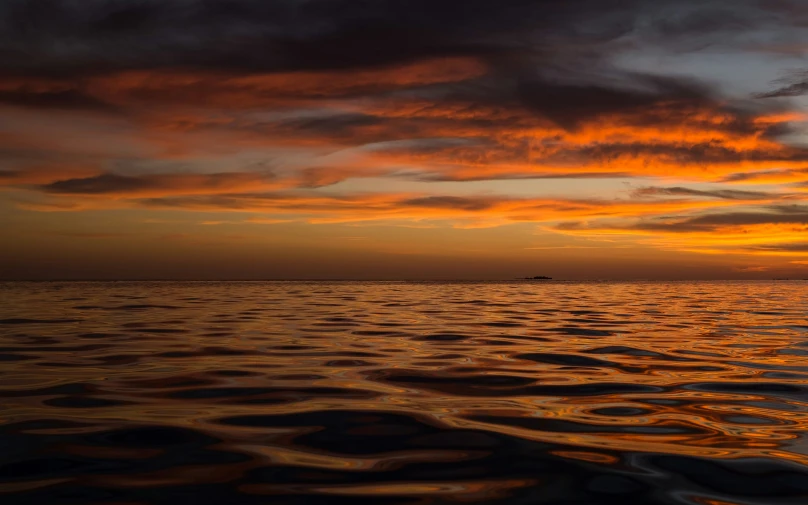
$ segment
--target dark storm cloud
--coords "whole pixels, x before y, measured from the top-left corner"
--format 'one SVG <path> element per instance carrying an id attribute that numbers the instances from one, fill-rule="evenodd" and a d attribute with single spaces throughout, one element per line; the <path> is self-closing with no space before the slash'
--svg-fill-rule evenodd
<path id="1" fill-rule="evenodd" d="M 134 0 L 52 1 L 6 0 L 0 9 L 0 103 L 26 107 L 124 111 L 150 139 L 160 137 L 168 142 L 199 130 L 225 130 L 250 146 L 363 147 L 363 152 L 386 157 L 375 164 L 401 177 L 400 166 L 412 166 L 411 176 L 425 181 L 642 175 L 660 166 L 808 160 L 808 150 L 756 142 L 788 133 L 783 123 L 756 121 L 766 111 L 777 110 L 777 104 L 728 104 L 715 89 L 690 79 L 616 69 L 611 58 L 623 49 L 673 38 L 722 36 L 782 17 L 783 8 L 754 1 L 646 0 Z M 216 181 L 129 176 L 122 173 L 64 180 L 41 186 L 45 192 L 77 195 L 143 193 L 154 190 L 192 187 L 222 189 Z M 671 127 L 686 131 L 685 140 L 643 133 L 642 129 Z M 339 179 L 310 170 L 302 186 L 316 187 Z M 171 155 L 200 147 L 176 143 Z M 246 111 L 279 112 L 245 120 Z M 588 127 L 596 127 L 603 136 L 580 134 Z M 214 114 L 231 115 L 218 122 Z"/>
<path id="2" fill-rule="evenodd" d="M 778 87 L 773 90 L 755 95 L 758 98 L 773 98 L 794 97 L 808 94 L 808 71 L 802 70 L 793 72 L 789 75 L 776 81 Z"/>
<path id="3" fill-rule="evenodd" d="M 23 107 L 50 109 L 62 109 L 69 110 L 73 109 L 84 110 L 112 111 L 116 108 L 77 89 L 49 90 L 34 90 L 21 88 L 10 90 L 0 90 L 0 104 L 8 104 Z"/>
<path id="4" fill-rule="evenodd" d="M 53 0 L 44 4 L 31 0 L 7 0 L 0 5 L 0 72 L 10 75 L 44 75 L 78 78 L 124 70 L 190 70 L 243 74 L 323 70 L 353 70 L 392 66 L 443 57 L 465 57 L 486 63 L 489 75 L 456 85 L 435 85 L 431 98 L 438 102 L 486 103 L 529 110 L 565 128 L 575 128 L 585 119 L 613 114 L 638 114 L 671 102 L 682 108 L 717 104 L 708 89 L 687 80 L 617 71 L 607 63 L 615 48 L 650 40 L 741 31 L 762 18 L 758 1 L 635 0 L 331 0 L 99 0 L 88 2 Z M 9 94 L 5 101 L 22 105 L 103 107 L 103 102 L 78 90 Z M 187 93 L 205 105 L 208 95 L 190 88 Z M 272 90 L 273 94 L 294 94 L 294 90 Z M 149 90 L 151 98 L 159 100 L 160 90 Z M 666 118 L 646 118 L 656 125 Z M 178 93 L 176 89 L 166 91 L 167 97 Z"/>
<path id="5" fill-rule="evenodd" d="M 566 55 L 597 52 L 597 45 L 621 38 L 621 43 L 694 44 L 717 43 L 732 35 L 743 35 L 762 25 L 782 26 L 799 18 L 798 9 L 786 2 L 761 2 L 757 0 L 277 0 L 47 0 L 4 0 L 0 5 L 0 46 L 5 70 L 30 72 L 65 73 L 119 69 L 166 67 L 219 67 L 267 71 L 361 67 L 392 64 L 438 56 L 481 56 L 502 61 L 527 54 L 551 57 L 560 50 Z"/>
<path id="6" fill-rule="evenodd" d="M 1 44 L 6 70 L 38 72 L 80 72 L 88 70 L 174 66 L 240 68 L 271 71 L 334 68 L 355 68 L 411 61 L 432 56 L 500 55 L 513 52 L 525 43 L 524 37 L 540 31 L 560 36 L 584 30 L 576 26 L 583 16 L 587 20 L 640 2 L 636 1 L 472 0 L 382 0 L 362 2 L 351 0 L 191 0 L 167 2 L 163 0 L 130 0 L 81 2 L 56 0 L 44 4 L 30 0 L 6 0 L 0 7 Z M 586 28 L 592 39 L 614 36 L 608 20 L 598 26 Z"/>
<path id="7" fill-rule="evenodd" d="M 438 102 L 458 106 L 482 105 L 530 112 L 568 130 L 572 130 L 592 119 L 602 117 L 619 117 L 637 128 L 676 124 L 715 129 L 738 135 L 759 135 L 765 138 L 775 138 L 798 131 L 787 122 L 760 123 L 754 120 L 762 114 L 788 111 L 782 104 L 735 100 L 731 103 L 720 98 L 720 91 L 690 77 L 656 75 L 611 68 L 607 62 L 589 62 L 592 66 L 586 70 L 578 66 L 556 68 L 553 60 L 533 65 L 523 62 L 524 66 L 495 66 L 492 74 L 473 80 L 439 86 L 446 91 L 439 95 Z M 711 140 L 688 147 L 687 157 L 706 160 L 711 157 L 724 158 Z M 642 145 L 618 146 L 617 150 L 643 149 Z M 714 120 L 716 114 L 726 115 L 719 123 Z M 561 50 L 562 57 L 576 58 Z M 602 153 L 608 155 L 609 146 L 604 146 Z M 577 61 L 583 67 L 587 62 Z"/>
<path id="8" fill-rule="evenodd" d="M 571 64 L 570 57 L 591 57 L 603 49 L 599 45 L 635 35 L 673 39 L 741 32 L 769 17 L 760 14 L 783 9 L 774 7 L 763 11 L 755 0 L 660 0 L 652 3 L 644 0 L 284 0 L 98 0 L 83 2 L 72 0 L 6 0 L 0 4 L 0 52 L 4 55 L 2 69 L 12 73 L 80 74 L 125 69 L 147 69 L 167 67 L 237 69 L 252 71 L 271 71 L 356 68 L 395 64 L 440 56 L 474 56 L 509 65 L 522 58 Z"/>
<path id="9" fill-rule="evenodd" d="M 768 92 L 756 95 L 758 98 L 770 98 L 793 97 L 808 94 L 808 77 L 805 81 L 797 82 L 787 86 Z"/>
<path id="10" fill-rule="evenodd" d="M 269 70 L 327 68 L 353 68 L 414 60 L 439 55 L 484 55 L 496 58 L 522 50 L 551 52 L 561 46 L 584 42 L 598 43 L 633 34 L 675 41 L 745 32 L 763 23 L 783 23 L 790 12 L 785 3 L 750 0 L 445 0 L 170 0 L 49 0 L 4 0 L 0 6 L 0 42 L 7 68 L 45 71 L 166 66 L 219 66 Z"/>
<path id="11" fill-rule="evenodd" d="M 757 26 L 760 20 L 753 19 L 748 12 L 737 8 L 726 2 L 713 2 L 705 1 L 698 9 L 693 9 L 693 4 L 684 3 L 682 9 L 669 9 L 670 17 L 656 19 L 653 23 L 653 30 L 661 36 L 672 37 L 701 36 L 705 34 L 716 33 L 737 32 L 743 30 L 748 30 Z M 742 5 L 747 2 L 737 2 Z"/>
<path id="12" fill-rule="evenodd" d="M 685 105 L 706 105 L 711 102 L 708 90 L 685 80 L 637 74 L 626 74 L 626 79 L 631 81 L 634 86 L 628 87 L 608 86 L 601 83 L 574 82 L 568 83 L 558 83 L 537 78 L 521 78 L 516 87 L 516 96 L 523 106 L 549 119 L 563 127 L 570 128 L 575 126 L 583 120 L 598 116 L 616 114 L 638 114 L 647 109 L 663 103 L 675 102 Z"/>

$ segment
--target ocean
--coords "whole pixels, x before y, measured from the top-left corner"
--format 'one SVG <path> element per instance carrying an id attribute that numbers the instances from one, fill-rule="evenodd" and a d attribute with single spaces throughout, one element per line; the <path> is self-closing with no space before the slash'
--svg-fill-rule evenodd
<path id="1" fill-rule="evenodd" d="M 808 503 L 808 281 L 746 282 L 345 282 L 41 282 L 0 284 L 0 503 L 10 504 L 233 504 L 583 504 L 803 505 Z"/>

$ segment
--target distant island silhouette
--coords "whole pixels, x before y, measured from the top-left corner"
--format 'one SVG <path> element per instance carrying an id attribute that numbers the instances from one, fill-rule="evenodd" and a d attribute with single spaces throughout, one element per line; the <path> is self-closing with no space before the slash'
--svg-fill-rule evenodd
<path id="1" fill-rule="evenodd" d="M 528 277 L 522 278 L 525 280 L 552 280 L 552 277 L 542 276 L 535 276 L 533 277 Z"/>

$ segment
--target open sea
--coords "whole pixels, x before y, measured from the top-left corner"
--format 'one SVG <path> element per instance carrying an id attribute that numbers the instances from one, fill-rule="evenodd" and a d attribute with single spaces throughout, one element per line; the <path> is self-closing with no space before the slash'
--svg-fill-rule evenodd
<path id="1" fill-rule="evenodd" d="M 808 504 L 808 282 L 512 282 L 56 282 L 0 283 L 0 503 L 7 505 L 115 504 L 295 505 L 366 504 L 753 505 Z"/>

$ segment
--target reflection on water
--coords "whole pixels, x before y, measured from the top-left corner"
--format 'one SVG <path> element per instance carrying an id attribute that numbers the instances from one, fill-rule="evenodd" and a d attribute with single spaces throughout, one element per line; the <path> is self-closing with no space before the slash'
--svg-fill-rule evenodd
<path id="1" fill-rule="evenodd" d="M 471 503 L 775 505 L 808 503 L 808 283 L 542 283 L 172 283 L 0 283 L 0 501 L 18 504 L 256 504 Z"/>

